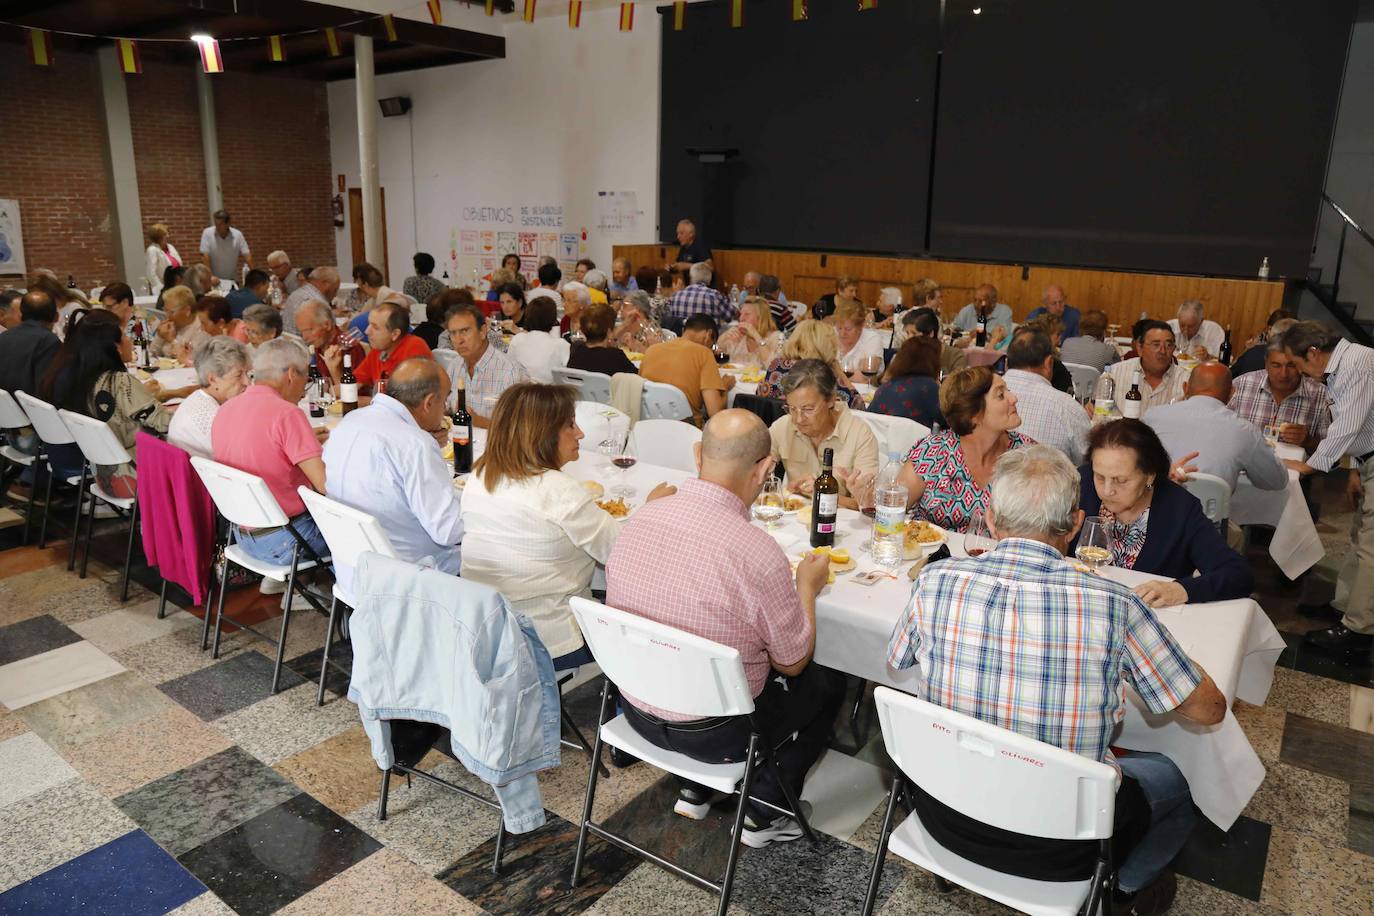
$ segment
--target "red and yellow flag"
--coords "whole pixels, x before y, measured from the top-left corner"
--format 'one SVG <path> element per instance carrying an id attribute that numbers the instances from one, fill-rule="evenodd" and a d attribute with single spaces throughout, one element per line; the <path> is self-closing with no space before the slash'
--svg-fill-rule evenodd
<path id="1" fill-rule="evenodd" d="M 619 30 L 623 32 L 633 30 L 634 10 L 635 4 L 632 2 L 622 2 L 620 5 L 619 26 Z"/>
<path id="2" fill-rule="evenodd" d="M 530 23 L 534 22 L 536 13 L 536 0 L 525 0 L 524 4 L 523 17 L 524 21 Z"/>
<path id="3" fill-rule="evenodd" d="M 269 57 L 272 62 L 284 62 L 286 59 L 286 54 L 282 37 L 279 35 L 273 35 L 268 37 L 269 51 Z"/>
<path id="4" fill-rule="evenodd" d="M 133 39 L 116 39 L 116 50 L 121 72 L 125 74 L 142 74 L 141 60 L 136 43 Z"/>
<path id="5" fill-rule="evenodd" d="M 863 11 L 875 9 L 877 6 L 877 0 L 858 0 L 858 10 Z"/>
<path id="6" fill-rule="evenodd" d="M 742 27 L 744 17 L 743 0 L 731 0 L 730 7 L 730 24 L 732 28 L 738 28 Z"/>
<path id="7" fill-rule="evenodd" d="M 34 65 L 47 67 L 52 65 L 53 57 L 51 34 L 44 29 L 28 29 L 31 60 Z"/>
<path id="8" fill-rule="evenodd" d="M 427 8 L 433 24 L 438 25 L 442 25 L 442 13 L 440 0 L 427 0 Z"/>
<path id="9" fill-rule="evenodd" d="M 673 30 L 678 31 L 684 30 L 685 25 L 685 14 L 687 3 L 683 0 L 677 0 L 673 5 Z"/>
<path id="10" fill-rule="evenodd" d="M 808 4 L 808 0 L 792 0 L 792 21 L 806 21 L 809 17 Z"/>
<path id="11" fill-rule="evenodd" d="M 386 36 L 388 41 L 395 42 L 398 40 L 394 18 L 391 14 L 385 14 L 381 17 Z"/>
<path id="12" fill-rule="evenodd" d="M 326 27 L 324 30 L 329 57 L 340 57 L 342 52 L 337 30 L 333 28 Z"/>
<path id="13" fill-rule="evenodd" d="M 579 28 L 582 8 L 582 4 L 581 0 L 569 0 L 568 15 L 568 24 L 570 28 Z"/>
<path id="14" fill-rule="evenodd" d="M 224 66 L 217 40 L 211 38 L 197 39 L 197 43 L 204 71 L 208 74 L 224 72 Z"/>

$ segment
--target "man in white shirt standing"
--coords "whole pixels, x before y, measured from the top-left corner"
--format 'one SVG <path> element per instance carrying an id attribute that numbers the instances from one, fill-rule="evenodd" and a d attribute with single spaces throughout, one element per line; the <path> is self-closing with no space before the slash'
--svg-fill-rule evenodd
<path id="1" fill-rule="evenodd" d="M 1167 322 L 1175 334 L 1177 351 L 1183 356 L 1200 360 L 1218 357 L 1224 340 L 1225 332 L 1219 324 L 1204 317 L 1204 304 L 1198 300 L 1187 300 L 1180 305 L 1176 317 Z"/>
<path id="2" fill-rule="evenodd" d="M 1208 362 L 1195 367 L 1184 387 L 1186 400 L 1156 408 L 1142 419 L 1156 431 L 1173 461 L 1192 452 L 1198 456 L 1189 462 L 1197 471 L 1223 478 L 1234 492 L 1239 474 L 1244 470 L 1254 487 L 1265 490 L 1282 490 L 1288 485 L 1288 471 L 1265 440 L 1260 429 L 1237 416 L 1228 406 L 1232 393 L 1232 382 L 1228 368 L 1220 363 Z"/>
<path id="3" fill-rule="evenodd" d="M 390 373 L 385 394 L 375 395 L 370 404 L 347 415 L 325 442 L 326 494 L 332 498 L 376 517 L 400 558 L 414 563 L 431 558 L 438 570 L 457 575 L 461 566 L 460 545 L 463 535 L 459 501 L 452 483 L 452 468 L 441 455 L 449 435 L 443 421 L 450 382 L 443 368 L 431 359 L 417 357 L 403 361 Z M 335 561 L 337 583 L 346 593 L 352 589 L 353 568 Z"/>
<path id="4" fill-rule="evenodd" d="M 229 212 L 221 209 L 213 214 L 214 224 L 203 230 L 199 248 L 202 258 L 202 263 L 208 266 L 216 279 L 227 279 L 237 283 L 241 279 L 238 265 L 240 256 L 248 268 L 253 268 L 251 252 L 241 231 L 231 226 Z"/>
<path id="5" fill-rule="evenodd" d="M 1018 431 L 1039 443 L 1053 447 L 1064 453 L 1075 466 L 1083 462 L 1091 421 L 1083 408 L 1073 396 L 1055 389 L 1050 382 L 1053 376 L 1054 346 L 1048 335 L 1039 330 L 1024 330 L 1017 333 L 1007 350 L 1007 370 L 1004 375 L 1005 384 L 1016 394 L 1016 408 L 1023 421 Z"/>
<path id="6" fill-rule="evenodd" d="M 1152 409 L 1164 406 L 1183 397 L 1183 387 L 1187 372 L 1174 361 L 1175 347 L 1175 333 L 1169 325 L 1160 321 L 1149 320 L 1137 323 L 1140 332 L 1139 356 L 1113 364 L 1107 371 L 1114 383 L 1114 397 L 1118 407 L 1129 390 L 1136 372 L 1141 371 L 1142 417 Z"/>

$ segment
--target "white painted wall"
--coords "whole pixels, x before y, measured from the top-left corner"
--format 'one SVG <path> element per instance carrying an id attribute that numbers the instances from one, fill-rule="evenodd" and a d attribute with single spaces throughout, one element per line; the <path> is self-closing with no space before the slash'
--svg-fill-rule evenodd
<path id="1" fill-rule="evenodd" d="M 617 31 L 617 5 L 586 5 L 579 30 L 568 28 L 565 4 L 539 4 L 551 8 L 529 25 L 515 16 L 485 17 L 480 3 L 470 9 L 451 1 L 444 4 L 444 25 L 505 34 L 507 58 L 377 77 L 378 96 L 409 96 L 414 107 L 408 116 L 380 119 L 378 137 L 381 183 L 385 191 L 389 258 L 387 277 L 396 286 L 412 272 L 410 257 L 419 249 L 435 255 L 441 274 L 449 260 L 451 238 L 457 237 L 460 276 L 468 281 L 482 254 L 463 254 L 461 230 L 522 231 L 577 234 L 577 257 L 588 256 L 608 269 L 612 244 L 650 242 L 656 240 L 659 108 L 660 18 L 649 3 L 638 3 L 634 31 Z M 346 175 L 350 188 L 359 184 L 354 80 L 329 84 L 330 141 L 334 172 Z M 597 191 L 634 191 L 640 212 L 636 231 L 598 232 Z M 520 207 L 561 207 L 562 227 L 521 227 Z M 347 227 L 337 233 L 339 267 L 346 277 L 352 266 L 350 235 Z M 509 212 L 514 223 L 482 221 L 472 208 Z"/>

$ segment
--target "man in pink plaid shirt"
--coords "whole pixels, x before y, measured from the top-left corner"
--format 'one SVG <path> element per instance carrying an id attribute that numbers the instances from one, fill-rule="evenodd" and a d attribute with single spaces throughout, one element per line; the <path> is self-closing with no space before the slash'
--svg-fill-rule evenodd
<path id="1" fill-rule="evenodd" d="M 755 716 L 765 739 L 771 743 L 781 776 L 799 797 L 805 775 L 828 744 L 844 688 L 843 676 L 810 663 L 815 646 L 815 600 L 828 578 L 829 563 L 824 556 L 810 556 L 798 566 L 794 584 L 787 557 L 772 536 L 750 523 L 750 508 L 772 470 L 771 443 L 767 428 L 755 414 L 735 409 L 720 412 L 707 423 L 696 451 L 699 477 L 685 481 L 675 495 L 644 505 L 627 522 L 606 564 L 608 605 L 739 649 L 756 703 Z M 736 762 L 745 757 L 750 727 L 745 718 L 695 719 L 624 696 L 626 718 L 641 736 L 657 745 L 709 763 Z M 757 848 L 802 836 L 801 826 L 792 818 L 750 803 L 741 840 Z M 703 819 L 720 795 L 698 785 L 684 782 L 674 811 L 690 818 Z M 751 796 L 786 809 L 786 797 L 769 768 L 758 769 Z"/>

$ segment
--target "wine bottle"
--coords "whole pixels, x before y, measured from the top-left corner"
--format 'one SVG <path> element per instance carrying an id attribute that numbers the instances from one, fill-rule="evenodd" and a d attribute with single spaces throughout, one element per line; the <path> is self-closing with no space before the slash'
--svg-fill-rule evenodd
<path id="1" fill-rule="evenodd" d="M 325 414 L 324 408 L 321 398 L 321 377 L 316 360 L 316 349 L 312 344 L 309 348 L 308 379 L 306 389 L 309 416 L 314 419 L 322 419 Z"/>
<path id="2" fill-rule="evenodd" d="M 342 414 L 347 414 L 358 407 L 358 385 L 351 366 L 351 353 L 345 353 L 343 357 L 343 366 L 340 381 L 340 399 Z"/>
<path id="3" fill-rule="evenodd" d="M 1229 325 L 1225 328 L 1225 335 L 1223 343 L 1220 350 L 1219 359 L 1223 365 L 1231 365 L 1233 350 L 1231 339 L 1231 329 Z"/>
<path id="4" fill-rule="evenodd" d="M 1121 409 L 1123 417 L 1131 419 L 1139 419 L 1143 411 L 1143 396 L 1140 388 L 1142 376 L 1142 371 L 1138 367 L 1133 374 L 1131 385 L 1121 402 Z"/>
<path id="5" fill-rule="evenodd" d="M 458 384 L 456 407 L 452 417 L 453 468 L 455 477 L 471 472 L 472 463 L 472 419 L 466 407 L 465 383 L 460 375 L 457 380 Z"/>
<path id="6" fill-rule="evenodd" d="M 810 541 L 812 548 L 834 546 L 839 491 L 838 481 L 833 474 L 833 449 L 826 448 L 823 453 L 821 474 L 814 480 Z"/>
<path id="7" fill-rule="evenodd" d="M 389 378 L 389 369 L 382 368 L 376 388 L 376 394 L 380 395 L 385 393 L 386 388 Z"/>
<path id="8" fill-rule="evenodd" d="M 987 318 L 985 314 L 979 313 L 977 319 L 975 346 L 980 348 L 985 346 L 988 338 L 987 329 Z"/>
<path id="9" fill-rule="evenodd" d="M 134 324 L 133 347 L 134 364 L 141 368 L 149 366 L 149 358 L 147 341 L 144 335 L 143 322 L 139 321 Z"/>

